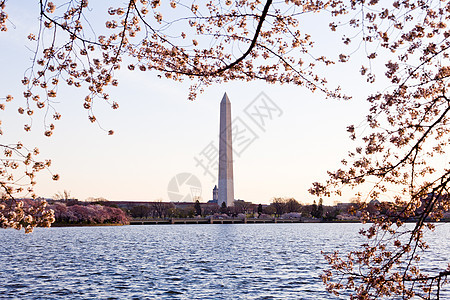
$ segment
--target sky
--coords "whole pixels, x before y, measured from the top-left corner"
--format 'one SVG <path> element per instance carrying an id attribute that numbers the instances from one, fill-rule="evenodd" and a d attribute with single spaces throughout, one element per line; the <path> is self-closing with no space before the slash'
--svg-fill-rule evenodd
<path id="1" fill-rule="evenodd" d="M 113 129 L 116 133 L 112 136 L 89 122 L 87 113 L 82 105 L 86 92 L 82 89 L 59 87 L 56 107 L 63 117 L 57 122 L 54 134 L 49 138 L 43 135 L 43 112 L 33 115 L 33 130 L 27 134 L 22 127 L 29 120 L 17 113 L 17 108 L 23 105 L 21 80 L 32 56 L 26 37 L 38 24 L 35 7 L 11 0 L 7 5 L 9 16 L 14 25 L 9 24 L 9 31 L 0 34 L 0 96 L 12 95 L 16 98 L 0 114 L 4 135 L 0 137 L 2 143 L 21 142 L 30 147 L 39 146 L 41 159 L 52 158 L 51 172 L 61 175 L 60 181 L 53 181 L 47 172 L 39 174 L 35 190 L 40 197 L 51 197 L 56 193 L 67 189 L 74 198 L 102 197 L 111 200 L 171 201 L 176 188 L 173 184 L 185 174 L 197 179 L 195 195 L 206 201 L 212 198 L 212 189 L 217 182 L 217 171 L 212 167 L 207 169 L 213 176 L 196 164 L 196 159 L 202 158 L 202 152 L 212 145 L 218 148 L 219 122 L 219 104 L 226 91 L 231 102 L 232 118 L 253 132 L 252 142 L 239 148 L 235 144 L 234 168 L 235 198 L 258 203 L 270 203 L 273 197 L 293 197 L 304 204 L 318 200 L 307 193 L 313 182 L 327 180 L 327 171 L 338 168 L 341 160 L 355 146 L 348 137 L 346 126 L 363 122 L 368 108 L 365 97 L 373 87 L 367 86 L 357 71 L 362 65 L 358 62 L 333 67 L 326 71 L 331 83 L 339 82 L 352 99 L 348 101 L 326 99 L 324 94 L 311 92 L 305 88 L 294 86 L 240 81 L 210 86 L 192 102 L 187 99 L 190 85 L 188 81 L 181 83 L 158 78 L 156 72 L 130 72 L 123 68 L 118 74 L 119 86 L 109 90 L 111 97 L 121 105 L 117 111 L 105 106 L 96 106 L 96 116 L 105 130 Z M 262 103 L 262 98 L 275 109 L 273 116 L 264 118 L 265 126 L 259 126 L 247 113 Z M 325 204 L 349 201 L 354 194 L 349 190 L 343 196 L 324 199 Z M 328 30 L 327 22 L 310 23 L 308 27 L 318 32 Z M 337 36 L 335 40 L 327 38 L 321 47 L 333 49 L 339 40 Z M 190 185 L 180 186 L 179 195 L 190 194 Z"/>

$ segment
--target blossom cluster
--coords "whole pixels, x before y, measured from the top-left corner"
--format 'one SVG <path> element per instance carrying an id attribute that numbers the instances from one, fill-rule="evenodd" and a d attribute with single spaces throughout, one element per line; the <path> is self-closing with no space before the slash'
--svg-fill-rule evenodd
<path id="1" fill-rule="evenodd" d="M 13 228 L 19 230 L 24 229 L 26 234 L 32 232 L 35 227 L 49 227 L 55 220 L 53 210 L 47 207 L 47 202 L 42 200 L 35 200 L 29 199 L 17 200 L 5 197 L 0 201 L 0 226 L 3 228 Z"/>
<path id="2" fill-rule="evenodd" d="M 56 202 L 49 207 L 54 210 L 56 223 L 69 224 L 106 224 L 104 223 L 113 224 L 129 224 L 128 218 L 124 212 L 121 209 L 113 207 L 100 205 L 82 205 L 78 204 L 74 205 L 67 205 L 61 202 Z"/>

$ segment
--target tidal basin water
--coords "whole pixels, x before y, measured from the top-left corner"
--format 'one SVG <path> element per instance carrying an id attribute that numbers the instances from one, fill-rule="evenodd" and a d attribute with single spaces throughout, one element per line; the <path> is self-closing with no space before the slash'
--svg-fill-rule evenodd
<path id="1" fill-rule="evenodd" d="M 325 291 L 320 278 L 321 273 L 327 266 L 321 252 L 348 251 L 361 244 L 362 240 L 357 233 L 363 225 L 359 224 L 266 224 L 166 225 L 99 227 L 80 227 L 37 229 L 31 234 L 25 235 L 22 231 L 0 230 L 0 299 L 337 299 Z M 446 267 L 450 259 L 450 224 L 439 224 L 436 232 L 430 235 L 432 250 L 423 254 L 429 268 L 438 270 Z M 445 286 L 443 293 L 450 298 L 449 286 Z"/>

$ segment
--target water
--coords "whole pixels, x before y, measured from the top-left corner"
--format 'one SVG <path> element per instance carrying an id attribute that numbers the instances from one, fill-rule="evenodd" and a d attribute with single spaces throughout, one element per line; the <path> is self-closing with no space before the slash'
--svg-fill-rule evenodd
<path id="1" fill-rule="evenodd" d="M 320 251 L 330 252 L 337 249 L 348 251 L 361 244 L 362 239 L 357 234 L 362 224 L 220 224 L 214 225 L 166 225 L 103 227 L 81 227 L 37 229 L 30 236 L 14 230 L 0 230 L 0 299 L 336 299 L 325 291 L 319 276 L 327 266 Z M 449 246 L 450 234 L 450 224 L 442 224 L 432 236 L 433 251 L 425 254 L 429 266 L 443 268 L 450 260 Z M 445 289 L 446 295 L 450 295 L 448 285 Z"/>

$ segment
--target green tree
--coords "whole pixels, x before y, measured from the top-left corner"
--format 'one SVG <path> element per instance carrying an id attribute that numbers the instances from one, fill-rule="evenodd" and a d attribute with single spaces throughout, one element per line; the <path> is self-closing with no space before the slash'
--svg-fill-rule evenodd
<path id="1" fill-rule="evenodd" d="M 225 202 L 222 202 L 220 209 L 220 213 L 225 214 L 229 213 L 228 212 L 228 209 Z"/>
<path id="2" fill-rule="evenodd" d="M 263 213 L 271 216 L 276 214 L 276 210 L 274 206 L 272 204 L 267 206 L 263 209 Z"/>
<path id="3" fill-rule="evenodd" d="M 258 215 L 261 215 L 263 212 L 263 208 L 262 204 L 259 204 L 257 209 Z"/>
<path id="4" fill-rule="evenodd" d="M 133 218 L 145 218 L 149 217 L 151 212 L 151 208 L 149 206 L 143 205 L 137 205 L 139 206 L 134 206 L 130 209 L 130 213 Z"/>
<path id="5" fill-rule="evenodd" d="M 318 214 L 318 208 L 315 200 L 314 200 L 312 205 L 311 206 L 311 213 L 310 211 L 311 216 L 317 218 Z"/>
<path id="6" fill-rule="evenodd" d="M 323 200 L 321 197 L 319 200 L 319 203 L 317 207 L 317 211 L 316 218 L 322 218 L 323 216 Z"/>
<path id="7" fill-rule="evenodd" d="M 170 209 L 174 208 L 174 207 L 173 203 L 169 203 L 163 202 L 162 198 L 157 200 L 151 203 L 151 206 L 153 209 L 155 216 L 159 218 L 164 218 L 169 216 L 170 210 Z"/>
<path id="8" fill-rule="evenodd" d="M 331 221 L 336 220 L 338 215 L 339 215 L 339 210 L 335 207 L 331 207 L 325 212 L 324 217 L 324 219 L 327 221 Z"/>
<path id="9" fill-rule="evenodd" d="M 286 212 L 300 212 L 301 210 L 301 205 L 298 201 L 293 198 L 290 198 L 286 200 Z"/>
<path id="10" fill-rule="evenodd" d="M 279 217 L 283 214 L 286 213 L 286 200 L 283 198 L 276 198 L 276 197 L 272 199 L 272 204 L 271 204 L 275 209 L 275 214 L 278 218 Z"/>
<path id="11" fill-rule="evenodd" d="M 199 200 L 196 200 L 194 207 L 196 215 L 201 216 L 202 214 L 202 210 Z"/>
<path id="12" fill-rule="evenodd" d="M 252 208 L 252 204 L 251 202 L 247 202 L 243 200 L 238 200 L 234 201 L 234 210 L 236 214 L 243 213 L 241 214 L 245 214 L 249 213 L 251 206 Z"/>

